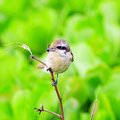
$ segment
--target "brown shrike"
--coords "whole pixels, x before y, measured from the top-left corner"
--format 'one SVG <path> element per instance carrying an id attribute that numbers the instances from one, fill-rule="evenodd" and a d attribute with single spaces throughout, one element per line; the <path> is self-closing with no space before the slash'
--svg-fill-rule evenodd
<path id="1" fill-rule="evenodd" d="M 65 40 L 61 39 L 56 39 L 58 40 L 53 41 L 53 43 L 51 43 L 47 50 L 48 54 L 46 61 L 46 65 L 49 67 L 47 69 L 51 68 L 54 74 L 55 72 L 57 75 L 57 77 L 55 83 L 52 84 L 55 85 L 57 84 L 58 76 L 58 74 L 65 72 L 68 68 L 71 63 L 72 62 L 74 61 L 73 54 L 68 44 Z M 40 66 L 42 65 L 37 66 L 40 68 L 42 68 L 44 68 Z"/>

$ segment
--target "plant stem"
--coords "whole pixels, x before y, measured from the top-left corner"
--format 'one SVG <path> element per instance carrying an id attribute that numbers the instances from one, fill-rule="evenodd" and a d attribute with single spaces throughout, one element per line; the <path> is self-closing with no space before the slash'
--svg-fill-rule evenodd
<path id="1" fill-rule="evenodd" d="M 61 118 L 61 115 L 58 114 L 49 110 L 43 108 L 43 106 L 39 107 L 41 108 L 35 108 L 39 113 L 39 114 L 44 111 L 45 112 L 52 114 L 58 117 L 59 118 Z"/>
<path id="2" fill-rule="evenodd" d="M 60 116 L 58 117 L 62 120 L 64 120 L 64 112 L 62 103 L 62 99 L 61 99 L 59 91 L 57 85 L 54 86 L 58 99 L 60 104 L 61 114 L 61 115 L 58 114 L 51 111 L 45 110 L 41 110 L 52 114 L 53 114 L 57 116 Z M 43 62 L 37 58 L 35 56 L 31 55 L 31 58 L 39 62 L 45 66 L 47 67 L 47 65 Z M 48 70 L 50 73 L 52 81 L 55 82 L 55 80 L 53 72 L 51 68 L 48 69 Z"/>
<path id="3" fill-rule="evenodd" d="M 42 64 L 47 67 L 47 65 L 43 62 L 37 58 L 33 55 L 31 55 L 30 58 L 35 60 L 41 63 Z"/>
<path id="4" fill-rule="evenodd" d="M 97 104 L 97 97 L 94 103 L 93 108 L 91 113 L 90 120 L 93 120 L 94 115 L 95 115 Z"/>
<path id="5" fill-rule="evenodd" d="M 59 91 L 57 85 L 53 86 L 55 87 L 55 90 L 60 104 L 61 112 L 61 120 L 64 120 L 64 112 L 62 103 L 62 99 L 61 99 Z M 51 75 L 52 81 L 55 82 L 55 81 L 52 69 L 50 67 L 49 71 Z"/>
<path id="6" fill-rule="evenodd" d="M 60 118 L 61 118 L 61 115 L 60 115 L 56 113 L 45 109 L 44 111 L 54 115 Z"/>

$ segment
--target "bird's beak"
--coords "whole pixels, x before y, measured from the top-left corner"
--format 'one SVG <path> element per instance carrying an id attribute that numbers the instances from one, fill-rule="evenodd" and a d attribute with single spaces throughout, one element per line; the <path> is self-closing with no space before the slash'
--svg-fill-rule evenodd
<path id="1" fill-rule="evenodd" d="M 50 51 L 50 47 L 49 49 L 48 47 L 46 51 L 49 52 Z"/>
<path id="2" fill-rule="evenodd" d="M 48 47 L 47 52 L 52 52 L 56 50 L 53 48 L 49 48 Z"/>

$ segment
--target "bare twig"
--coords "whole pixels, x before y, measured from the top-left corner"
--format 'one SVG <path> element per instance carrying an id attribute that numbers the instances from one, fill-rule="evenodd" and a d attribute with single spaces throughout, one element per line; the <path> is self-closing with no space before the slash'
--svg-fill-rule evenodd
<path id="1" fill-rule="evenodd" d="M 37 58 L 33 55 L 30 55 L 30 58 L 35 60 L 39 62 L 48 68 L 46 64 Z"/>
<path id="2" fill-rule="evenodd" d="M 44 111 L 45 112 L 52 114 L 60 118 L 61 118 L 61 115 L 58 114 L 49 110 L 44 109 L 44 107 L 42 106 L 39 108 L 35 108 L 35 110 L 39 112 L 39 114 Z"/>
<path id="3" fill-rule="evenodd" d="M 30 53 L 30 58 L 35 60 L 39 62 L 45 66 L 47 67 L 47 65 L 45 63 L 38 59 L 33 55 L 31 50 L 29 46 L 25 44 L 21 44 L 23 45 L 19 46 L 26 50 Z"/>
<path id="4" fill-rule="evenodd" d="M 44 110 L 38 109 L 40 113 L 41 112 L 43 111 L 48 112 L 57 116 L 60 116 L 58 117 L 62 120 L 64 120 L 64 112 L 62 103 L 62 99 L 61 99 L 59 91 L 57 85 L 54 86 L 59 102 L 60 103 L 61 115 L 58 114 L 47 110 Z M 45 66 L 47 67 L 47 65 L 43 62 L 34 56 L 32 55 L 31 54 L 31 58 L 41 63 Z M 52 81 L 55 82 L 55 80 L 53 72 L 51 68 L 48 69 L 48 70 L 50 73 Z"/>
<path id="5" fill-rule="evenodd" d="M 40 108 L 35 108 L 40 114 L 42 111 L 50 113 L 58 117 L 62 120 L 64 120 L 64 112 L 62 103 L 62 99 L 61 99 L 59 91 L 57 85 L 54 85 L 55 90 L 60 104 L 61 114 L 61 115 L 58 114 L 54 112 L 47 110 L 44 109 L 43 106 Z M 55 80 L 54 75 L 52 69 L 50 68 L 48 68 L 48 66 L 43 62 L 37 58 L 33 55 L 31 50 L 30 47 L 25 44 L 21 44 L 23 45 L 19 46 L 26 50 L 30 53 L 30 58 L 35 60 L 39 62 L 45 66 L 46 68 L 47 66 L 47 70 L 50 72 L 51 78 L 54 84 Z"/>
<path id="6" fill-rule="evenodd" d="M 57 85 L 53 86 L 55 87 L 55 89 L 57 96 L 59 100 L 61 111 L 61 120 L 64 120 L 64 112 L 62 102 L 62 100 L 60 96 L 60 93 L 59 93 Z M 52 81 L 55 82 L 54 75 L 52 69 L 50 67 L 49 71 L 51 75 Z"/>

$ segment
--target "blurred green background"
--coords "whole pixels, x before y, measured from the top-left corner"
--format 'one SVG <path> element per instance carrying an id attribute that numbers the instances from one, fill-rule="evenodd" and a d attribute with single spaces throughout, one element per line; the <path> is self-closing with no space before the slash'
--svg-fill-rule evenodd
<path id="1" fill-rule="evenodd" d="M 63 101 L 65 116 L 65 120 L 89 120 L 93 105 L 97 96 L 97 105 L 94 120 L 120 120 L 120 1 L 118 0 L 0 0 L 0 120 L 59 120 L 56 117 L 47 113 L 43 113 L 39 116 L 37 112 L 34 111 L 34 107 L 38 107 L 42 104 L 47 109 L 60 113 L 59 103 L 54 90 L 54 89 L 51 85 L 50 75 L 36 68 L 37 62 L 29 59 L 29 53 L 17 46 L 22 43 L 29 45 L 35 55 L 43 60 L 45 59 L 47 46 L 50 43 L 56 38 L 65 38 L 69 43 L 74 54 L 74 62 L 67 71 L 59 76 L 59 81 L 58 85 Z"/>

